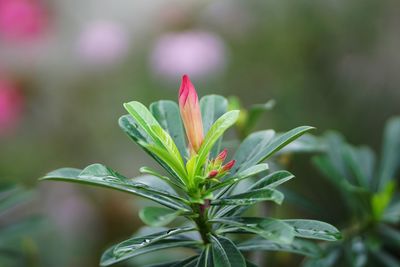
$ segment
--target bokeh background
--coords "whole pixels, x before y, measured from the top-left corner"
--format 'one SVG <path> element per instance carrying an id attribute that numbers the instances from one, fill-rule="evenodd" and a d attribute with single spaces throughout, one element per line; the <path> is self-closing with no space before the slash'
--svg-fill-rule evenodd
<path id="1" fill-rule="evenodd" d="M 123 134 L 116 120 L 125 112 L 121 104 L 134 99 L 147 104 L 159 99 L 176 99 L 181 75 L 185 73 L 190 75 L 200 95 L 213 93 L 239 97 L 244 106 L 276 99 L 275 109 L 265 114 L 257 127 L 287 130 L 300 125 L 312 125 L 317 127 L 316 135 L 330 129 L 339 130 L 353 144 L 367 144 L 379 151 L 383 124 L 389 117 L 400 113 L 400 15 L 400 2 L 396 0 L 260 1 L 171 1 L 162 0 L 144 1 L 122 0 L 0 0 L 0 181 L 2 185 L 19 184 L 34 191 L 33 201 L 7 217 L 10 222 L 33 214 L 41 216 L 41 224 L 25 235 L 20 245 L 25 252 L 18 266 L 97 266 L 102 251 L 112 243 L 126 238 L 142 226 L 137 214 L 143 200 L 128 195 L 108 190 L 54 182 L 39 183 L 37 179 L 49 171 L 63 166 L 82 167 L 95 162 L 101 162 L 131 177 L 137 176 L 140 165 L 154 166 L 153 162 Z M 339 204 L 328 200 L 336 193 L 328 189 L 311 165 L 308 156 L 297 156 L 288 167 L 298 176 L 289 187 L 319 203 L 327 211 L 317 218 L 334 224 L 341 212 Z M 279 208 L 278 213 L 287 216 L 317 217 L 317 215 L 288 203 Z M 142 266 L 137 262 L 129 266 Z"/>

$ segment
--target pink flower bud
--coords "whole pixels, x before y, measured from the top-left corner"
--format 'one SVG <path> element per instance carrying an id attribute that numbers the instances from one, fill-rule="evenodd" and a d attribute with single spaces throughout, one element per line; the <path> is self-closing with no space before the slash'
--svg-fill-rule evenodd
<path id="1" fill-rule="evenodd" d="M 229 161 L 226 165 L 225 164 L 222 168 L 222 172 L 226 172 L 230 170 L 234 166 L 236 161 L 234 160 Z"/>
<path id="2" fill-rule="evenodd" d="M 219 155 L 215 158 L 214 163 L 216 166 L 220 166 L 225 160 L 227 156 L 227 149 L 224 149 L 223 151 L 219 153 Z"/>
<path id="3" fill-rule="evenodd" d="M 216 177 L 219 173 L 217 170 L 211 170 L 208 175 L 208 178 L 212 178 Z"/>
<path id="4" fill-rule="evenodd" d="M 197 153 L 202 143 L 204 137 L 203 132 L 203 127 L 201 113 L 197 94 L 195 89 L 188 76 L 184 74 L 179 92 L 179 103 L 181 116 L 183 121 L 186 133 L 191 151 Z"/>

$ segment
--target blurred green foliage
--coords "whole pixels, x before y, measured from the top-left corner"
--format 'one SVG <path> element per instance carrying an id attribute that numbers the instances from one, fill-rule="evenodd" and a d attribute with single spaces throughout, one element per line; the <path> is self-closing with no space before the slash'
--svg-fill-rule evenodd
<path id="1" fill-rule="evenodd" d="M 195 79 L 200 94 L 214 93 L 238 96 L 244 107 L 272 99 L 276 101 L 274 112 L 265 113 L 255 128 L 288 129 L 301 123 L 318 127 L 317 135 L 329 129 L 339 130 L 353 145 L 368 144 L 376 151 L 380 145 L 381 131 L 387 118 L 400 113 L 399 96 L 400 82 L 398 72 L 400 60 L 397 52 L 400 42 L 398 35 L 400 2 L 395 0 L 313 1 L 224 1 L 202 2 L 158 1 L 149 5 L 138 1 L 53 1 L 43 1 L 50 13 L 51 28 L 44 43 L 28 46 L 0 41 L 0 71 L 16 81 L 26 98 L 24 113 L 17 128 L 10 134 L 0 136 L 0 180 L 5 183 L 22 183 L 30 188 L 37 187 L 36 178 L 50 170 L 63 166 L 84 166 L 91 162 L 106 162 L 114 168 L 135 176 L 140 165 L 151 165 L 149 157 L 143 157 L 138 148 L 131 145 L 115 125 L 116 120 L 123 110 L 121 103 L 127 99 L 138 100 L 149 103 L 156 99 L 177 99 L 177 80 L 166 80 L 153 73 L 149 59 L 158 36 L 166 32 L 200 29 L 215 33 L 223 39 L 227 48 L 227 67 L 219 73 Z M 57 218 L 64 214 L 63 210 L 54 211 L 72 195 L 88 208 L 87 214 L 98 219 L 92 231 L 98 239 L 79 238 L 66 232 L 47 246 L 55 248 L 54 244 L 69 243 L 68 247 L 60 248 L 59 266 L 67 266 L 72 254 L 76 256 L 73 266 L 96 266 L 100 253 L 109 245 L 134 232 L 141 224 L 136 215 L 138 200 L 132 201 L 124 196 L 99 189 L 75 188 L 60 188 L 58 192 L 54 188 L 40 186 L 38 205 L 43 208 L 43 213 L 49 215 L 53 205 L 50 220 L 58 230 Z M 117 20 L 127 29 L 132 42 L 122 61 L 114 65 L 103 67 L 82 64 L 74 53 L 75 39 L 87 22 L 100 19 Z M 298 178 L 288 185 L 290 190 L 314 200 L 314 206 L 330 207 L 317 213 L 296 203 L 275 212 L 287 215 L 307 215 L 333 223 L 339 218 L 348 216 L 349 211 L 331 201 L 340 196 L 338 190 L 332 187 L 310 166 L 308 157 L 296 155 L 289 165 Z M 315 192 L 314 188 L 324 188 L 324 192 Z M 49 259 L 42 266 L 52 266 Z M 282 256 L 289 266 L 293 262 Z M 77 242 L 82 248 L 73 250 Z M 39 247 L 41 251 L 48 249 L 44 245 Z M 305 188 L 312 182 L 313 188 Z"/>

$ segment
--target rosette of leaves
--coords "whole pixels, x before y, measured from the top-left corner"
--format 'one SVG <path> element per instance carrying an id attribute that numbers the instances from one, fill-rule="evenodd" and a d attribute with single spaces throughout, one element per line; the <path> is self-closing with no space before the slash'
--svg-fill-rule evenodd
<path id="1" fill-rule="evenodd" d="M 248 136 L 239 146 L 229 164 L 220 165 L 227 155 L 221 156 L 221 144 L 224 133 L 237 121 L 240 113 L 236 110 L 228 111 L 228 101 L 222 96 L 211 95 L 203 97 L 199 102 L 204 137 L 198 150 L 193 153 L 193 145 L 189 148 L 185 137 L 185 128 L 181 119 L 179 106 L 173 101 L 163 100 L 151 104 L 149 109 L 135 100 L 124 105 L 129 114 L 119 118 L 119 125 L 135 143 L 136 143 L 162 167 L 164 174 L 145 166 L 140 169 L 141 173 L 153 176 L 168 184 L 168 189 L 147 185 L 127 177 L 101 164 L 93 164 L 83 169 L 63 168 L 49 173 L 41 179 L 74 182 L 102 186 L 140 196 L 156 202 L 157 206 L 144 208 L 140 213 L 140 218 L 149 226 L 166 226 L 180 216 L 188 220 L 184 227 L 173 228 L 142 236 L 135 236 L 111 247 L 105 251 L 101 259 L 100 266 L 107 266 L 147 253 L 178 247 L 192 248 L 196 254 L 188 258 L 166 263 L 162 263 L 154 266 L 220 266 L 224 267 L 255 266 L 245 259 L 246 252 L 256 250 L 292 252 L 310 256 L 318 256 L 320 251 L 317 245 L 308 239 L 334 241 L 341 237 L 336 228 L 326 223 L 312 220 L 284 220 L 262 217 L 247 217 L 243 215 L 249 207 L 259 202 L 268 201 L 281 204 L 285 196 L 276 188 L 295 176 L 285 170 L 269 172 L 267 164 L 263 162 L 294 140 L 314 128 L 306 126 L 299 127 L 277 136 L 273 130 L 258 131 Z M 238 183 L 253 177 L 262 177 L 241 192 L 233 190 Z M 187 134 L 189 144 L 195 144 L 190 141 L 192 134 Z M 196 109 L 197 100 L 192 103 Z M 242 236 L 248 239 L 236 238 Z M 214 170 L 216 164 L 218 171 Z"/>
<path id="2" fill-rule="evenodd" d="M 344 226 L 342 241 L 324 247 L 323 257 L 319 259 L 309 259 L 304 265 L 308 267 L 321 266 L 354 266 L 358 267 L 371 266 L 384 266 L 391 267 L 400 266 L 400 258 L 398 252 L 400 248 L 400 232 L 399 228 L 400 218 L 400 195 L 396 189 L 399 176 L 400 156 L 400 116 L 389 120 L 385 126 L 383 142 L 381 153 L 381 159 L 378 161 L 374 152 L 367 146 L 355 147 L 345 142 L 341 135 L 331 132 L 321 138 L 326 147 L 326 153 L 313 157 L 313 162 L 321 172 L 340 193 L 342 198 L 339 202 L 344 204 L 348 211 L 348 216 L 340 216 L 341 222 Z"/>

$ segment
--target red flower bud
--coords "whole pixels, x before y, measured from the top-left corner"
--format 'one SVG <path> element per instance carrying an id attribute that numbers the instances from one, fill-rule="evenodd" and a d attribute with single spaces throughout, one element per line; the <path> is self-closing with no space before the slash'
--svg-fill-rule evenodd
<path id="1" fill-rule="evenodd" d="M 223 151 L 219 153 L 219 154 L 215 159 L 214 163 L 216 166 L 220 166 L 225 160 L 227 156 L 227 149 L 224 149 Z"/>
<path id="2" fill-rule="evenodd" d="M 201 145 L 204 137 L 203 132 L 203 127 L 201 114 L 200 107 L 197 94 L 195 88 L 187 75 L 183 75 L 181 86 L 179 92 L 179 103 L 181 116 L 183 121 L 186 133 L 190 147 L 194 152 L 198 152 Z"/>
<path id="3" fill-rule="evenodd" d="M 219 173 L 217 170 L 211 170 L 208 175 L 208 178 L 212 178 L 216 177 Z"/>
<path id="4" fill-rule="evenodd" d="M 234 160 L 229 161 L 226 165 L 225 164 L 222 168 L 222 172 L 226 172 L 230 170 L 234 165 L 236 161 Z"/>

